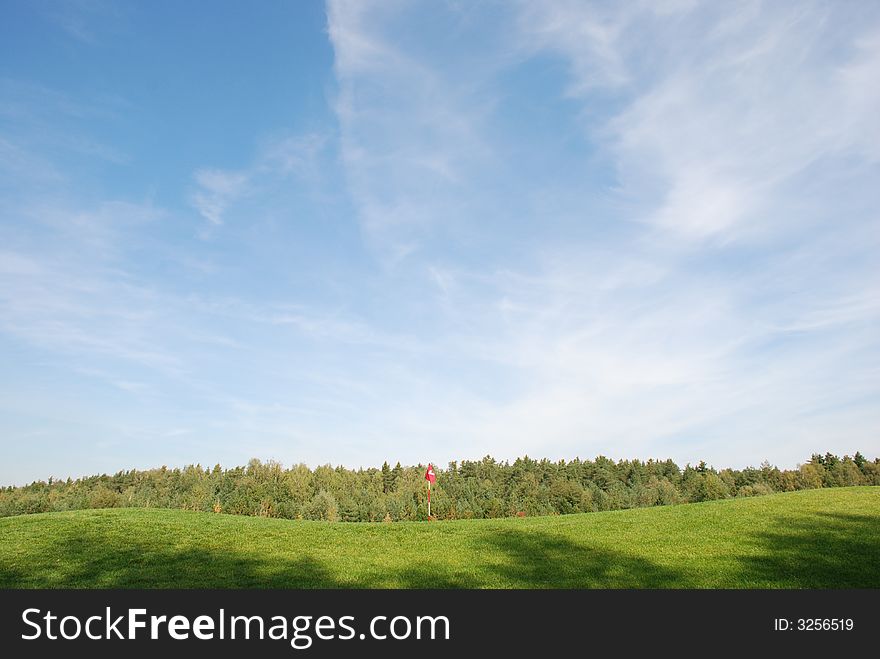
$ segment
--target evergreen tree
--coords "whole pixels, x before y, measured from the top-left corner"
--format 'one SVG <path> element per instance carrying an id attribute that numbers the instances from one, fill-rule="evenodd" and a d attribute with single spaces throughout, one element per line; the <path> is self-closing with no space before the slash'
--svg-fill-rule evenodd
<path id="1" fill-rule="evenodd" d="M 391 491 L 397 491 L 400 485 L 403 474 L 403 469 L 399 461 L 398 461 L 392 471 L 392 477 L 391 482 L 392 484 Z"/>
<path id="2" fill-rule="evenodd" d="M 383 493 L 387 494 L 393 490 L 393 483 L 391 471 L 387 461 L 384 461 L 381 469 L 382 477 Z"/>

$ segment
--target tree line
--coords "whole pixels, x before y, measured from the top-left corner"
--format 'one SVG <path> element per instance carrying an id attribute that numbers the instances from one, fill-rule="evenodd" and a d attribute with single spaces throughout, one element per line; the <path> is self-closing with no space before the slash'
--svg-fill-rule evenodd
<path id="1" fill-rule="evenodd" d="M 671 460 L 614 460 L 601 456 L 593 460 L 550 461 L 523 457 L 511 462 L 499 462 L 489 456 L 477 461 L 450 462 L 446 469 L 435 468 L 437 479 L 432 491 L 432 515 L 439 520 L 564 514 L 666 505 L 828 487 L 880 485 L 880 457 L 870 461 L 856 451 L 854 457 L 816 454 L 794 470 L 782 470 L 765 462 L 758 468 L 716 470 L 702 462 L 681 468 Z M 311 469 L 302 463 L 285 469 L 279 462 L 253 459 L 247 465 L 229 469 L 194 466 L 125 471 L 76 479 L 37 481 L 25 486 L 0 488 L 0 516 L 84 509 L 126 507 L 164 508 L 293 519 L 357 522 L 390 522 L 427 519 L 427 496 L 424 465 L 391 467 L 386 461 L 381 467 L 355 470 L 327 465 Z"/>

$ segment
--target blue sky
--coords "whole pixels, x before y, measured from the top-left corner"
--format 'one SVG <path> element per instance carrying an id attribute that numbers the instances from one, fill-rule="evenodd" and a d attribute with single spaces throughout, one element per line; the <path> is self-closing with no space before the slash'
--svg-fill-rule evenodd
<path id="1" fill-rule="evenodd" d="M 369 466 L 495 456 L 657 458 L 739 467 L 765 460 L 791 468 L 815 451 L 880 455 L 880 6 L 867 2 L 313 2 L 207 3 L 2 0 L 0 18 L 0 483 L 190 463 L 235 465 L 256 457 L 294 463 Z"/>

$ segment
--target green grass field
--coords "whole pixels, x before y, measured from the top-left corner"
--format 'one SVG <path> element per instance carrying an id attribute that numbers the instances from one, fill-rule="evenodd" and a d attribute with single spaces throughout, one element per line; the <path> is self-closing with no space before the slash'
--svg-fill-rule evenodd
<path id="1" fill-rule="evenodd" d="M 0 588 L 53 588 L 208 588 L 428 588 L 432 587 L 509 588 L 880 588 L 880 487 L 859 487 L 808 491 L 668 507 L 539 518 L 384 524 L 304 522 L 164 510 L 120 509 L 41 514 L 0 519 Z"/>

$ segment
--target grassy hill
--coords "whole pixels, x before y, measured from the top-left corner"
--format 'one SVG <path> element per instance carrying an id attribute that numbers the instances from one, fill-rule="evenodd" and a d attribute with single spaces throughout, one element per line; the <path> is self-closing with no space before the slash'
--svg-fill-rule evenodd
<path id="1" fill-rule="evenodd" d="M 0 588 L 104 587 L 187 588 L 220 587 L 361 588 L 404 587 L 543 588 L 547 587 L 724 588 L 880 588 L 880 486 L 816 490 L 678 506 L 551 517 L 388 524 L 301 522 L 167 510 L 113 509 L 41 514 L 0 519 Z"/>

